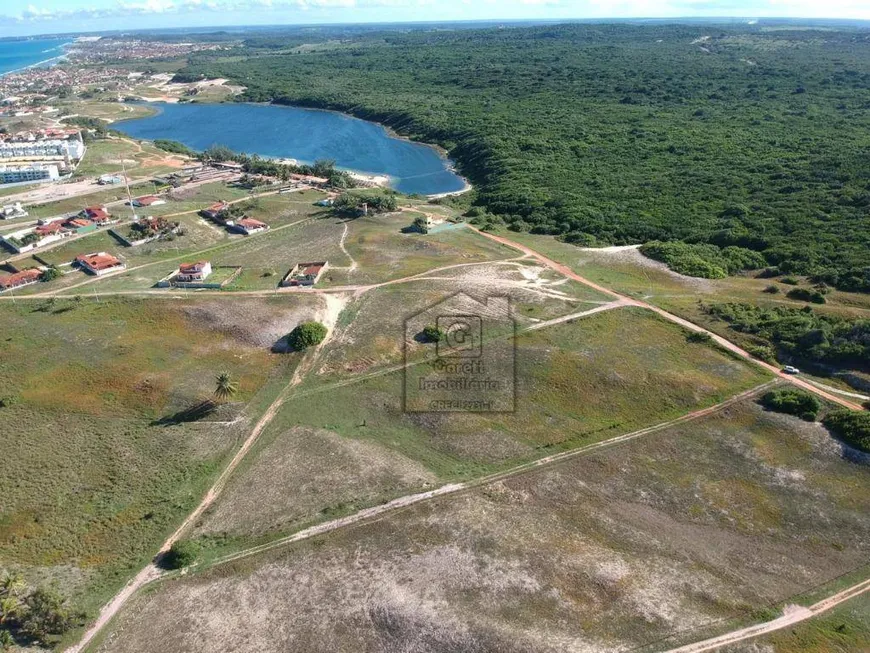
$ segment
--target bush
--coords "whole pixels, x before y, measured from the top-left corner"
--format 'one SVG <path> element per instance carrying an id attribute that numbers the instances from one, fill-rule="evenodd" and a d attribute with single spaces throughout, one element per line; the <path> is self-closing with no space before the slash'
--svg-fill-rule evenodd
<path id="1" fill-rule="evenodd" d="M 794 288 L 788 292 L 786 296 L 791 299 L 810 302 L 820 304 L 825 304 L 826 300 L 822 292 L 817 290 L 802 288 Z"/>
<path id="2" fill-rule="evenodd" d="M 761 398 L 760 403 L 767 408 L 774 411 L 799 416 L 807 421 L 814 421 L 821 408 L 821 403 L 813 396 L 802 390 L 790 388 L 786 389 L 769 391 Z"/>
<path id="3" fill-rule="evenodd" d="M 748 345 L 745 350 L 754 357 L 770 364 L 776 364 L 777 361 L 775 352 L 771 347 L 764 345 Z"/>
<path id="4" fill-rule="evenodd" d="M 688 333 L 686 337 L 687 342 L 694 343 L 708 343 L 712 341 L 712 336 L 705 332 L 693 332 Z"/>
<path id="5" fill-rule="evenodd" d="M 824 418 L 823 423 L 832 433 L 850 445 L 862 451 L 870 453 L 870 413 L 853 411 L 846 409 L 839 409 L 831 412 Z"/>
<path id="6" fill-rule="evenodd" d="M 795 285 L 795 286 L 799 284 L 799 280 L 796 278 L 792 276 L 786 276 L 781 279 L 780 278 L 781 283 L 789 285 Z"/>
<path id="7" fill-rule="evenodd" d="M 299 324 L 287 337 L 287 341 L 291 348 L 295 350 L 301 350 L 320 344 L 325 338 L 328 332 L 327 328 L 321 323 L 312 321 Z"/>
<path id="8" fill-rule="evenodd" d="M 780 290 L 777 286 L 773 285 L 768 285 L 764 290 L 763 292 L 770 294 L 777 294 L 781 291 Z"/>
<path id="9" fill-rule="evenodd" d="M 199 547 L 195 542 L 188 540 L 180 540 L 173 543 L 170 549 L 164 555 L 160 561 L 160 565 L 166 569 L 180 569 L 189 566 L 195 562 L 199 552 Z"/>
<path id="10" fill-rule="evenodd" d="M 428 325 L 421 331 L 420 338 L 423 342 L 434 343 L 440 341 L 444 337 L 444 333 L 434 325 Z"/>
<path id="11" fill-rule="evenodd" d="M 49 282 L 61 276 L 62 274 L 58 268 L 54 266 L 50 266 L 43 271 L 39 279 L 44 282 Z"/>

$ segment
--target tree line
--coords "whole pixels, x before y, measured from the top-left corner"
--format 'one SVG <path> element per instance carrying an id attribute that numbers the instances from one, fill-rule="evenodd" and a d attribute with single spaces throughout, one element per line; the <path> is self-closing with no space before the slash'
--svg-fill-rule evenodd
<path id="1" fill-rule="evenodd" d="M 247 87 L 241 99 L 341 110 L 383 123 L 410 137 L 443 145 L 477 189 L 478 222 L 556 236 L 572 242 L 606 245 L 657 241 L 742 248 L 754 253 L 737 252 L 744 263 L 773 268 L 780 274 L 801 274 L 845 290 L 870 291 L 870 168 L 864 143 L 870 124 L 870 33 L 848 29 L 763 31 L 756 26 L 626 25 L 574 25 L 505 29 L 360 33 L 341 47 L 274 54 L 280 35 L 271 35 L 268 44 L 253 41 L 225 53 L 196 57 L 178 78 L 227 77 Z M 730 250 L 725 261 L 696 265 L 708 256 L 691 257 L 691 263 L 704 274 L 732 273 Z M 710 37 L 702 44 L 692 42 L 703 34 Z"/>

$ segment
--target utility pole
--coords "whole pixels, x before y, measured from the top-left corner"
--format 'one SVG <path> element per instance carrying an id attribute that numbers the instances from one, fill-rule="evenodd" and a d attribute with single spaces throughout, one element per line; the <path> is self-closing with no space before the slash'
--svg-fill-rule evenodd
<path id="1" fill-rule="evenodd" d="M 123 155 L 120 155 L 120 160 L 122 167 L 123 174 L 125 186 L 129 203 L 132 213 L 134 222 L 138 222 L 138 217 L 137 217 L 130 190 Z"/>

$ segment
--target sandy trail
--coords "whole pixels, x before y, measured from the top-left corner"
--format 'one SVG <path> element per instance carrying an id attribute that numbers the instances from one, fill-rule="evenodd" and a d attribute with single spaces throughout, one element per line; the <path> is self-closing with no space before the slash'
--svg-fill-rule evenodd
<path id="1" fill-rule="evenodd" d="M 339 242 L 339 246 L 341 250 L 347 257 L 351 263 L 348 269 L 349 274 L 354 272 L 358 266 L 357 261 L 352 256 L 346 248 L 345 244 L 349 229 L 348 222 L 345 222 L 343 232 Z"/>
<path id="2" fill-rule="evenodd" d="M 786 606 L 783 615 L 771 621 L 736 630 L 726 634 L 670 650 L 664 653 L 702 653 L 741 641 L 779 630 L 819 615 L 850 599 L 858 596 L 870 590 L 870 578 L 850 587 L 809 607 L 793 605 Z"/>
<path id="3" fill-rule="evenodd" d="M 247 454 L 260 435 L 277 414 L 290 395 L 292 388 L 299 384 L 306 374 L 312 367 L 318 355 L 332 335 L 337 318 L 347 300 L 335 296 L 323 297 L 326 305 L 322 313 L 323 319 L 329 330 L 326 338 L 314 349 L 306 354 L 295 370 L 290 380 L 257 422 L 230 462 L 207 492 L 198 506 L 185 519 L 160 548 L 158 556 L 165 553 L 220 495 L 229 478 Z M 144 568 L 107 604 L 102 608 L 97 619 L 77 644 L 67 649 L 67 653 L 78 653 L 86 648 L 94 638 L 136 591 L 146 584 L 160 577 L 164 572 L 152 562 Z"/>
<path id="4" fill-rule="evenodd" d="M 543 466 L 548 466 L 604 448 L 610 447 L 684 423 L 707 416 L 759 393 L 774 385 L 776 381 L 770 381 L 738 394 L 716 405 L 695 411 L 662 423 L 619 436 L 534 460 L 509 469 L 466 482 L 449 484 L 429 491 L 401 497 L 384 504 L 361 510 L 351 515 L 322 523 L 280 539 L 226 556 L 210 563 L 209 567 L 226 563 L 300 541 L 342 528 L 368 521 L 422 502 L 472 489 L 533 471 Z"/>
<path id="5" fill-rule="evenodd" d="M 691 331 L 707 334 L 719 345 L 782 379 L 835 403 L 853 410 L 864 410 L 861 406 L 836 395 L 799 378 L 785 373 L 777 367 L 756 359 L 747 352 L 729 340 L 689 321 L 652 304 L 626 296 L 598 284 L 575 273 L 572 269 L 545 256 L 533 249 L 504 237 L 482 231 L 468 224 L 468 227 L 477 233 L 496 242 L 512 248 L 534 258 L 546 266 L 571 279 L 600 292 L 625 301 L 627 305 L 632 305 L 650 310 L 666 319 Z"/>

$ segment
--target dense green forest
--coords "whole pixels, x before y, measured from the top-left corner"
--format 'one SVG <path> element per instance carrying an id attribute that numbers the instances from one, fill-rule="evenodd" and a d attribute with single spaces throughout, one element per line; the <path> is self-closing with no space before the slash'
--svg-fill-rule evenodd
<path id="1" fill-rule="evenodd" d="M 870 320 L 852 320 L 832 315 L 820 314 L 807 307 L 800 309 L 782 307 L 768 308 L 739 303 L 724 303 L 705 307 L 708 313 L 728 323 L 733 330 L 753 335 L 777 348 L 779 353 L 813 363 L 845 367 L 859 370 L 870 371 Z"/>
<path id="2" fill-rule="evenodd" d="M 742 260 L 773 267 L 774 272 L 804 274 L 844 289 L 870 291 L 870 32 L 857 30 L 766 30 L 758 26 L 572 25 L 504 29 L 389 32 L 371 32 L 298 49 L 299 38 L 263 37 L 224 53 L 195 55 L 177 79 L 226 76 L 248 87 L 242 99 L 338 109 L 390 125 L 402 134 L 443 145 L 477 188 L 476 203 L 486 210 L 482 221 L 504 221 L 514 229 L 556 234 L 574 243 L 623 244 L 660 240 L 745 248 L 762 254 L 763 259 L 732 250 Z M 728 253 L 713 266 L 732 272 Z"/>

